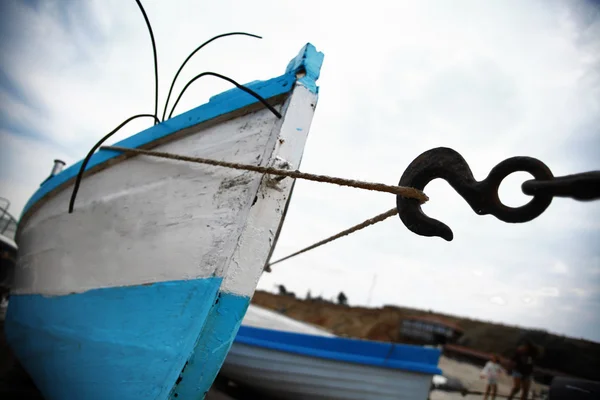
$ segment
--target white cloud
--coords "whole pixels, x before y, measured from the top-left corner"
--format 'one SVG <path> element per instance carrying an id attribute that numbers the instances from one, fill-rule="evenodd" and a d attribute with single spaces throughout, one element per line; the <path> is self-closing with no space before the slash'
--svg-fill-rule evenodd
<path id="1" fill-rule="evenodd" d="M 600 275 L 600 257 L 592 257 L 587 264 L 583 266 L 584 270 L 588 273 L 594 276 Z"/>
<path id="2" fill-rule="evenodd" d="M 506 304 L 506 300 L 501 296 L 493 296 L 489 299 L 490 303 L 502 306 Z"/>
<path id="3" fill-rule="evenodd" d="M 528 304 L 532 304 L 530 303 L 534 302 L 534 299 L 532 297 L 528 296 L 524 296 L 522 299 L 523 303 Z"/>
<path id="4" fill-rule="evenodd" d="M 583 288 L 574 288 L 570 289 L 570 291 L 579 297 L 587 297 L 590 293 L 589 291 Z"/>
<path id="5" fill-rule="evenodd" d="M 564 263 L 560 261 L 556 261 L 553 266 L 552 268 L 553 272 L 557 273 L 558 274 L 568 274 L 569 272 L 569 266 Z"/>
<path id="6" fill-rule="evenodd" d="M 543 287 L 538 290 L 538 294 L 541 296 L 548 297 L 558 297 L 560 296 L 560 292 L 559 288 L 553 287 Z"/>

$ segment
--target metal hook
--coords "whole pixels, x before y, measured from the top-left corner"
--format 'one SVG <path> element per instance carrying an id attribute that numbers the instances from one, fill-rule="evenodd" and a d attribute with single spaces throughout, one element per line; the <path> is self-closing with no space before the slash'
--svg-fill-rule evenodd
<path id="1" fill-rule="evenodd" d="M 553 194 L 541 193 L 536 193 L 530 202 L 520 207 L 515 208 L 506 206 L 499 199 L 498 190 L 501 183 L 507 176 L 515 172 L 523 171 L 532 174 L 536 180 L 549 180 L 553 178 L 553 174 L 543 162 L 531 157 L 513 157 L 503 161 L 493 168 L 487 178 L 482 181 L 476 181 L 468 164 L 460 154 L 452 149 L 440 147 L 425 152 L 416 158 L 408 167 L 401 177 L 399 185 L 415 188 L 421 190 L 433 179 L 441 178 L 447 181 L 467 202 L 476 213 L 480 215 L 490 214 L 503 221 L 511 223 L 520 223 L 529 221 L 534 219 L 543 213 L 551 203 Z M 417 200 L 397 196 L 397 207 L 400 218 L 407 228 L 420 236 L 438 236 L 448 241 L 453 240 L 453 232 L 447 225 L 424 214 Z"/>

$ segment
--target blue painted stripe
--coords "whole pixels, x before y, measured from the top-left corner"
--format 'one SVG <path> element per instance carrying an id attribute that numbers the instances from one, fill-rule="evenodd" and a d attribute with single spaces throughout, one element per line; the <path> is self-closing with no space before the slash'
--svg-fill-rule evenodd
<path id="1" fill-rule="evenodd" d="M 181 375 L 178 383 L 171 393 L 170 400 L 193 399 L 200 399 L 209 390 L 221 367 L 234 340 L 250 302 L 250 298 L 221 292 L 218 301 L 209 315 L 203 331 L 187 364 Z"/>
<path id="2" fill-rule="evenodd" d="M 222 279 L 215 278 L 165 282 L 139 286 L 98 289 L 79 294 L 51 297 L 36 295 L 12 295 L 10 299 L 5 324 L 7 341 L 46 399 L 126 400 L 152 399 L 161 400 L 167 399 L 176 382 L 183 367 L 193 353 L 208 318 L 215 325 L 214 305 Z M 217 365 L 221 355 L 213 357 L 212 362 Z M 227 334 L 227 326 L 223 324 L 223 335 Z"/>
<path id="3" fill-rule="evenodd" d="M 259 102 L 254 97 L 237 88 L 235 88 L 211 97 L 209 102 L 127 138 L 115 144 L 117 146 L 136 148 L 153 142 L 182 130 L 210 120 L 222 115 L 230 113 Z M 307 44 L 289 64 L 284 75 L 265 81 L 255 81 L 245 85 L 266 99 L 290 92 L 293 88 L 296 81 L 296 73 L 302 70 L 307 75 L 297 81 L 313 92 L 318 93 L 316 83 L 323 60 L 323 54 L 317 51 L 313 45 Z M 37 190 L 24 207 L 21 217 L 22 218 L 32 206 L 55 188 L 76 177 L 82 162 L 82 160 L 66 169 L 59 174 L 49 179 Z M 86 171 L 122 154 L 112 151 L 101 151 L 93 155 L 86 167 Z"/>
<path id="4" fill-rule="evenodd" d="M 370 341 L 355 339 L 335 337 L 326 337 L 245 326 L 241 326 L 234 342 L 248 345 L 313 357 L 350 363 L 361 364 L 428 374 L 440 374 L 443 372 L 437 367 L 441 351 L 438 349 L 418 346 Z"/>

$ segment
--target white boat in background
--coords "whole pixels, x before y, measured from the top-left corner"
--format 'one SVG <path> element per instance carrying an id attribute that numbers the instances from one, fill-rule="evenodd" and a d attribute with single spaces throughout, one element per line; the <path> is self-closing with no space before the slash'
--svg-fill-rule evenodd
<path id="1" fill-rule="evenodd" d="M 94 154 L 87 165 L 73 214 L 68 214 L 70 197 L 81 162 L 51 176 L 30 199 L 21 217 L 17 233 L 19 252 L 5 324 L 7 342 L 46 399 L 133 400 L 202 399 L 210 388 L 235 337 L 275 242 L 294 183 L 293 178 L 278 179 L 259 173 L 104 150 Z M 213 97 L 206 104 L 165 121 L 117 143 L 120 147 L 151 149 L 183 156 L 298 170 L 318 97 L 316 83 L 324 56 L 308 43 L 279 77 L 246 85 L 278 112 L 267 109 L 256 97 L 236 88 Z"/>
<path id="2" fill-rule="evenodd" d="M 301 333 L 327 337 L 336 337 L 336 335 L 321 327 L 299 321 L 276 312 L 254 304 L 250 304 L 242 322 L 242 326 L 246 326 L 258 328 L 269 329 L 287 332 Z"/>
<path id="3" fill-rule="evenodd" d="M 440 350 L 435 348 L 361 340 L 338 337 L 327 331 L 286 317 L 251 304 L 234 343 L 222 367 L 221 375 L 235 382 L 277 399 L 293 400 L 300 399 L 360 400 L 391 399 L 424 400 L 428 398 L 434 375 L 442 375 L 438 365 Z"/>

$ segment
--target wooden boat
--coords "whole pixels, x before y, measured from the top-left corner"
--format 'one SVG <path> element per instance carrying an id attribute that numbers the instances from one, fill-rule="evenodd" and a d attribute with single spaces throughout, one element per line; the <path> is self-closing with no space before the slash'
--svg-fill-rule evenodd
<path id="1" fill-rule="evenodd" d="M 0 197 L 0 319 L 4 318 L 5 305 L 12 282 L 18 249 L 18 247 L 14 240 L 14 236 L 16 232 L 17 222 L 14 217 L 10 214 L 8 210 L 10 203 L 7 199 Z"/>
<path id="2" fill-rule="evenodd" d="M 202 399 L 208 391 L 234 339 L 276 239 L 293 186 L 293 178 L 277 179 L 257 173 L 145 156 L 128 156 L 118 151 L 98 151 L 88 163 L 73 214 L 67 213 L 71 192 L 80 164 L 76 164 L 45 181 L 27 204 L 19 222 L 17 241 L 19 248 L 14 282 L 8 307 L 5 330 L 8 343 L 46 399 L 124 400 L 129 399 Z M 323 55 L 308 43 L 278 78 L 246 84 L 278 110 L 283 118 L 278 118 L 254 97 L 237 88 L 212 97 L 209 102 L 119 142 L 117 146 L 158 150 L 188 156 L 291 169 L 298 169 L 317 102 L 317 83 Z"/>
<path id="3" fill-rule="evenodd" d="M 221 374 L 235 382 L 277 399 L 399 399 L 424 400 L 428 398 L 433 376 L 442 374 L 438 366 L 440 350 L 435 348 L 378 342 L 338 337 L 326 331 L 298 322 L 261 308 L 251 305 L 222 368 Z"/>

